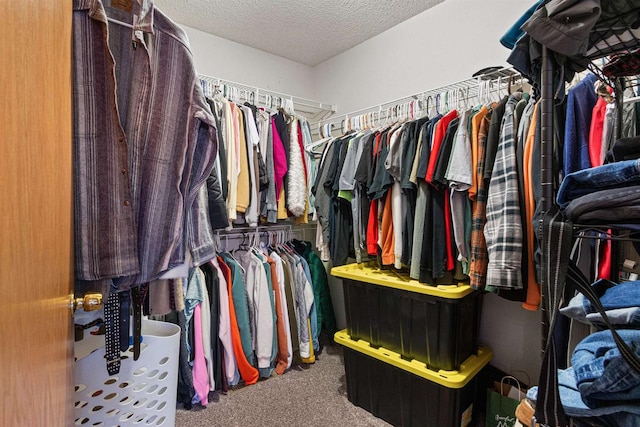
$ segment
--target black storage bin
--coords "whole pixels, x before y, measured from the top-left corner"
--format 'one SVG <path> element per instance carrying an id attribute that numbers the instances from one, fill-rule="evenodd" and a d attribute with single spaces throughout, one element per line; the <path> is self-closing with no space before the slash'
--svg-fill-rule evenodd
<path id="1" fill-rule="evenodd" d="M 347 331 L 351 337 L 369 342 L 373 347 L 383 347 L 398 353 L 406 359 L 415 359 L 425 363 L 431 370 L 456 370 L 465 359 L 476 353 L 478 347 L 479 319 L 481 307 L 481 293 L 473 291 L 466 283 L 452 286 L 429 286 L 389 272 L 355 264 L 332 268 L 332 275 L 343 278 L 343 289 L 345 302 Z"/>
<path id="2" fill-rule="evenodd" d="M 408 361 L 397 354 L 383 348 L 375 348 L 363 341 L 355 341 L 344 331 L 336 333 L 335 341 L 344 346 L 344 358 L 348 399 L 354 404 L 397 427 L 465 427 L 475 425 L 479 395 L 484 396 L 484 390 L 478 390 L 478 374 L 490 361 L 492 354 L 488 348 L 480 348 L 477 355 L 472 356 L 462 363 L 460 371 L 450 372 L 435 372 L 419 361 Z"/>

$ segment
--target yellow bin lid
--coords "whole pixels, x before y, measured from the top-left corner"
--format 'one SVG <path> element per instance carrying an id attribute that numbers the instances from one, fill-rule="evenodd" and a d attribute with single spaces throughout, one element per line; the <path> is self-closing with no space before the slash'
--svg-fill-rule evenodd
<path id="1" fill-rule="evenodd" d="M 446 371 L 442 370 L 436 371 L 427 368 L 426 364 L 416 360 L 407 360 L 402 358 L 399 354 L 382 347 L 378 348 L 371 347 L 368 342 L 361 340 L 353 340 L 348 334 L 345 329 L 337 332 L 334 336 L 334 340 L 339 344 L 364 354 L 433 382 L 449 388 L 456 389 L 463 388 L 483 367 L 487 365 L 492 358 L 492 351 L 487 347 L 479 347 L 477 355 L 473 355 L 467 358 L 461 365 L 459 370 L 455 371 Z"/>
<path id="2" fill-rule="evenodd" d="M 407 275 L 401 273 L 378 269 L 367 263 L 361 264 L 355 263 L 331 268 L 331 274 L 336 277 L 394 288 L 407 291 L 445 298 L 454 299 L 460 299 L 473 292 L 473 290 L 467 282 L 460 282 L 456 285 L 439 285 L 435 286 L 421 283 L 416 280 L 412 279 Z"/>

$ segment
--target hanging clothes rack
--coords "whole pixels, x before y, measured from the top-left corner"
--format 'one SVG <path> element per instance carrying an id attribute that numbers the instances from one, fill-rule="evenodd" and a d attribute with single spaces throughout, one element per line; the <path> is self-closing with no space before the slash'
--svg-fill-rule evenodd
<path id="1" fill-rule="evenodd" d="M 556 361 L 563 356 L 556 354 L 555 340 L 551 338 L 560 300 L 564 291 L 567 260 L 562 252 L 567 242 L 578 237 L 576 233 L 580 229 L 574 224 L 570 224 L 574 229 L 565 235 L 566 224 L 562 218 L 557 215 L 555 196 L 558 183 L 558 171 L 554 164 L 554 121 L 555 99 L 554 74 L 556 70 L 554 63 L 554 52 L 547 46 L 541 45 L 541 135 L 541 182 L 542 186 L 541 209 L 543 219 L 539 228 L 540 245 L 542 249 L 541 279 L 542 301 L 542 346 L 544 357 L 539 383 L 541 388 L 537 392 L 546 397 L 543 405 L 537 405 L 533 422 L 547 424 L 555 420 L 556 424 L 568 425 L 561 403 L 557 381 Z M 617 116 L 615 132 L 617 138 L 621 137 L 622 104 L 635 101 L 635 97 L 625 100 L 623 95 L 627 82 L 626 78 L 607 75 L 597 63 L 607 57 L 618 62 L 618 69 L 627 72 L 636 68 L 635 57 L 640 47 L 640 34 L 630 22 L 628 16 L 636 15 L 640 9 L 636 3 L 629 0 L 625 2 L 606 2 L 608 14 L 606 18 L 600 17 L 588 35 L 589 47 L 584 55 L 564 58 L 565 63 L 572 61 L 583 63 L 602 81 L 613 88 L 617 105 Z M 616 233 L 607 237 L 619 238 Z M 614 267 L 618 262 L 614 259 L 611 263 Z"/>
<path id="2" fill-rule="evenodd" d="M 284 233 L 287 239 L 298 238 L 302 240 L 308 240 L 307 235 L 313 236 L 316 228 L 316 224 L 275 224 L 253 227 L 237 227 L 227 230 L 216 230 L 214 234 L 218 248 L 229 247 L 228 241 L 232 241 L 232 246 L 236 246 L 244 240 L 252 236 L 253 240 L 259 241 L 265 234 L 271 237 L 276 233 Z"/>
<path id="3" fill-rule="evenodd" d="M 364 122 L 375 124 L 376 122 L 415 115 L 416 111 L 426 112 L 450 107 L 455 108 L 457 103 L 469 104 L 474 100 L 482 97 L 506 93 L 512 85 L 519 85 L 525 82 L 524 78 L 512 68 L 503 68 L 460 81 L 399 98 L 350 112 L 345 114 L 341 113 L 319 121 L 318 126 L 321 136 L 329 136 L 322 130 L 330 126 L 330 130 L 343 130 L 360 127 Z"/>
<path id="4" fill-rule="evenodd" d="M 326 103 L 262 88 L 215 77 L 199 74 L 205 96 L 213 96 L 216 90 L 220 90 L 224 96 L 236 102 L 251 102 L 258 106 L 274 109 L 280 107 L 284 107 L 288 104 L 292 107 L 295 112 L 306 117 L 312 126 L 320 120 L 329 116 L 335 112 L 337 108 L 335 104 L 330 104 Z"/>
<path id="5" fill-rule="evenodd" d="M 605 19 L 598 28 L 592 30 L 589 39 L 591 47 L 584 56 L 568 59 L 581 61 L 588 60 L 587 68 L 592 72 L 602 81 L 614 89 L 616 102 L 618 103 L 616 124 L 621 123 L 623 110 L 621 106 L 625 103 L 637 102 L 640 98 L 636 96 L 624 99 L 623 92 L 626 86 L 637 86 L 624 77 L 608 77 L 599 63 L 606 64 L 605 57 L 616 58 L 622 68 L 630 69 L 634 66 L 633 57 L 640 45 L 639 33 L 627 23 L 625 16 L 631 11 L 639 7 L 628 0 L 618 5 L 611 3 L 610 5 L 613 15 Z M 541 181 L 542 188 L 541 209 L 543 215 L 551 210 L 554 205 L 556 186 L 556 176 L 553 162 L 554 156 L 554 146 L 553 142 L 554 128 L 553 120 L 554 112 L 554 73 L 553 52 L 543 44 L 542 49 L 541 94 Z M 542 348 L 545 348 L 548 326 L 552 313 L 545 312 L 550 308 L 543 303 L 543 321 Z M 548 236 L 541 232 L 541 242 L 544 247 L 555 236 Z M 543 269 L 549 269 L 548 260 L 543 258 Z M 615 32 L 609 31 L 615 23 L 620 29 Z M 621 127 L 616 125 L 616 136 L 620 137 Z M 545 287 L 543 283 L 543 302 L 550 295 L 544 295 Z"/>

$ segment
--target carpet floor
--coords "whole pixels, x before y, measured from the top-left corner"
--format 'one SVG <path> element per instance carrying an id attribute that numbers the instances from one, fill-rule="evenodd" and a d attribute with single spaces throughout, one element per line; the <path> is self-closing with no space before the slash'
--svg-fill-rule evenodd
<path id="1" fill-rule="evenodd" d="M 176 415 L 176 427 L 221 426 L 229 427 L 280 426 L 353 426 L 389 427 L 389 424 L 347 401 L 346 382 L 341 345 L 326 346 L 314 364 L 305 367 L 294 366 L 283 375 L 260 381 L 256 384 L 232 390 L 225 394 L 216 394 L 206 408 L 197 405 L 189 411 L 178 409 Z"/>

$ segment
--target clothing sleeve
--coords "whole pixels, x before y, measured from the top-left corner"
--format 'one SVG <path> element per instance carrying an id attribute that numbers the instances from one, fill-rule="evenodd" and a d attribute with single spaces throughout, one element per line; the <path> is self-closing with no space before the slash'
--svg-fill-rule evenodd
<path id="1" fill-rule="evenodd" d="M 209 176 L 207 180 L 207 187 L 209 215 L 210 222 L 212 230 L 222 229 L 228 226 L 229 222 L 225 201 L 222 194 L 220 182 L 218 179 L 217 167 Z"/>
<path id="2" fill-rule="evenodd" d="M 450 162 L 446 172 L 445 177 L 449 182 L 449 186 L 456 191 L 462 191 L 467 190 L 471 187 L 472 179 L 471 143 L 467 129 L 468 113 L 464 113 L 456 134 L 450 158 Z"/>
<path id="3" fill-rule="evenodd" d="M 354 138 L 349 141 L 349 144 L 341 173 L 339 179 L 339 191 L 352 191 L 354 188 L 354 179 L 356 168 L 356 158 L 357 149 L 360 138 Z"/>
<path id="4" fill-rule="evenodd" d="M 191 106 L 193 113 L 189 133 L 189 150 L 192 151 L 192 155 L 187 157 L 192 159 L 191 168 L 187 169 L 191 171 L 189 182 L 187 202 L 187 208 L 195 198 L 199 189 L 204 183 L 211 173 L 213 169 L 218 149 L 217 132 L 214 118 L 210 112 L 203 95 L 200 84 L 196 81 L 194 81 Z"/>
<path id="5" fill-rule="evenodd" d="M 191 267 L 199 266 L 212 259 L 216 254 L 212 231 L 210 222 L 207 195 L 207 187 L 203 184 L 199 190 L 197 198 L 192 204 L 187 216 L 187 237 L 189 244 L 189 250 L 191 254 Z"/>

